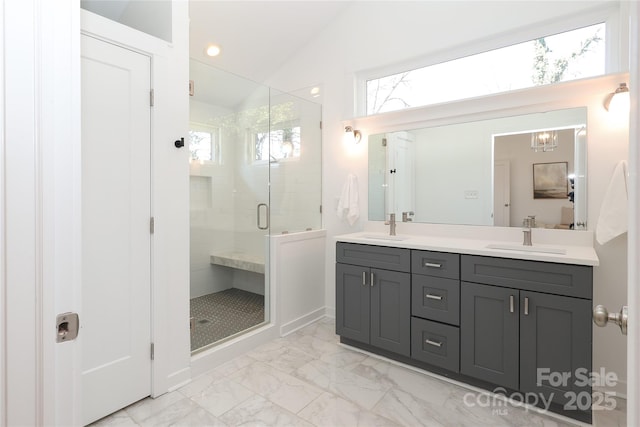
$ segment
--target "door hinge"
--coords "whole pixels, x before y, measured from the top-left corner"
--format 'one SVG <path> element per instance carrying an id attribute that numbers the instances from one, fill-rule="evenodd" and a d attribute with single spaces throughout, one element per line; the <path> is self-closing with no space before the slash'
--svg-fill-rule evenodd
<path id="1" fill-rule="evenodd" d="M 150 106 L 153 107 L 154 105 L 154 89 L 151 89 L 150 92 Z"/>
<path id="2" fill-rule="evenodd" d="M 319 213 L 322 214 L 322 205 L 320 205 L 319 208 Z"/>
<path id="3" fill-rule="evenodd" d="M 150 348 L 150 359 L 153 360 L 154 360 L 155 353 L 154 344 L 155 343 L 151 343 Z"/>
<path id="4" fill-rule="evenodd" d="M 150 233 L 153 234 L 155 230 L 155 221 L 154 217 L 151 217 L 150 220 Z"/>
<path id="5" fill-rule="evenodd" d="M 319 125 L 320 129 L 322 129 L 323 122 L 321 121 L 320 120 Z"/>

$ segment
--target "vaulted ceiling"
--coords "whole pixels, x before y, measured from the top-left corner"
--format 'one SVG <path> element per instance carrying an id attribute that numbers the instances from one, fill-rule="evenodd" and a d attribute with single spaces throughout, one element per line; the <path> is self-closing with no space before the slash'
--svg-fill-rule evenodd
<path id="1" fill-rule="evenodd" d="M 263 82 L 276 72 L 285 62 L 303 48 L 338 15 L 352 3 L 351 1 L 240 1 L 190 0 L 190 57 L 199 61 L 205 62 L 227 71 L 238 74 L 258 82 Z M 205 55 L 206 46 L 213 43 L 222 47 L 222 52 L 218 57 L 210 58 Z"/>

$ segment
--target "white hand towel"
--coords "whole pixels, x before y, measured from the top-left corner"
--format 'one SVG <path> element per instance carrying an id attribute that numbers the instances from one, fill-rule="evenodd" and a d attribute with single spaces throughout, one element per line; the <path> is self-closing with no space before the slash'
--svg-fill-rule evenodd
<path id="1" fill-rule="evenodd" d="M 341 195 L 336 212 L 339 218 L 344 218 L 346 212 L 346 219 L 349 225 L 353 225 L 359 217 L 358 183 L 357 178 L 354 174 L 349 174 L 343 186 Z"/>
<path id="2" fill-rule="evenodd" d="M 627 165 L 626 161 L 620 161 L 614 171 L 604 197 L 596 229 L 596 240 L 602 245 L 627 231 L 628 214 L 627 171 Z"/>

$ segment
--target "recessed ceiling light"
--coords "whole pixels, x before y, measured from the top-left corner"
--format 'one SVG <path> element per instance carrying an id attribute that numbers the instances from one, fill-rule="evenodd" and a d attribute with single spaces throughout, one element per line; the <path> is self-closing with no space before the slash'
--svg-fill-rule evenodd
<path id="1" fill-rule="evenodd" d="M 221 48 L 217 45 L 212 44 L 208 46 L 206 50 L 206 54 L 211 57 L 214 57 L 219 55 L 221 51 Z"/>
<path id="2" fill-rule="evenodd" d="M 310 94 L 313 96 L 311 97 L 319 97 L 320 93 L 320 88 L 318 87 L 314 87 L 310 90 Z"/>

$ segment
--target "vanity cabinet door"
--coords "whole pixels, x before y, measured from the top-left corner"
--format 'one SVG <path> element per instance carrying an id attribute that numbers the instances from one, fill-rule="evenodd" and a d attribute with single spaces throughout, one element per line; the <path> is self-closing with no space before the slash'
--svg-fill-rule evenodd
<path id="1" fill-rule="evenodd" d="M 375 269 L 371 269 L 371 329 L 370 344 L 383 349 L 410 357 L 411 333 L 411 291 L 410 274 L 406 273 Z"/>
<path id="2" fill-rule="evenodd" d="M 336 333 L 341 336 L 365 343 L 369 343 L 370 329 L 370 268 L 337 263 L 336 266 Z"/>
<path id="3" fill-rule="evenodd" d="M 546 397 L 559 404 L 576 403 L 575 397 L 591 396 L 591 388 L 585 382 L 585 376 L 591 372 L 592 335 L 591 330 L 591 301 L 582 299 L 524 291 L 520 291 L 520 356 L 520 389 L 524 392 L 543 393 Z M 539 373 L 542 380 L 540 386 L 537 385 Z M 561 375 L 567 380 L 558 381 Z"/>
<path id="4" fill-rule="evenodd" d="M 461 286 L 460 357 L 460 373 L 498 385 L 518 390 L 519 380 L 519 335 L 518 290 L 462 282 Z"/>

